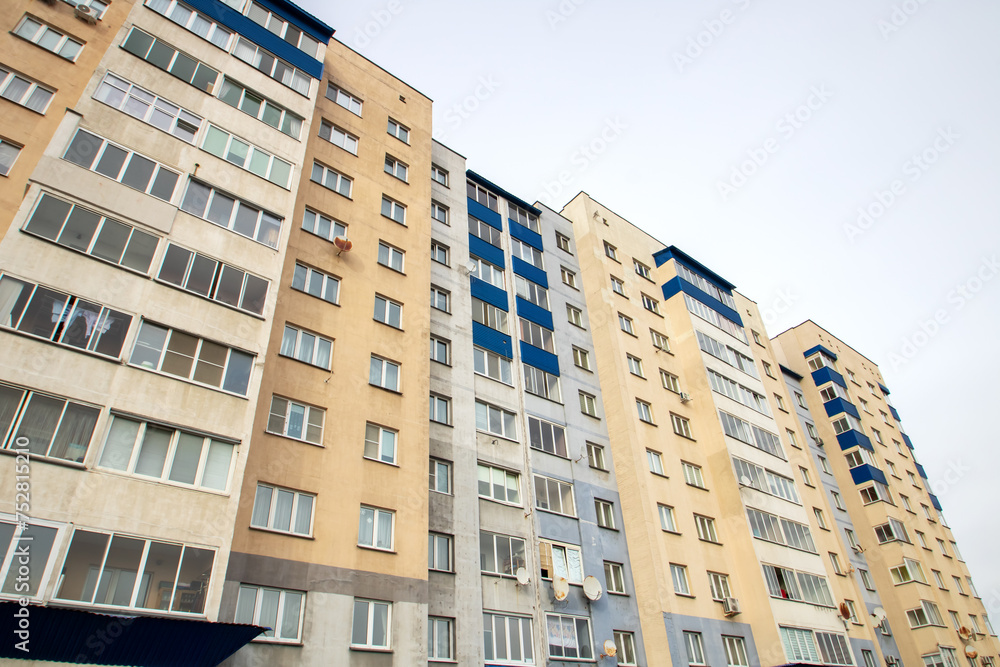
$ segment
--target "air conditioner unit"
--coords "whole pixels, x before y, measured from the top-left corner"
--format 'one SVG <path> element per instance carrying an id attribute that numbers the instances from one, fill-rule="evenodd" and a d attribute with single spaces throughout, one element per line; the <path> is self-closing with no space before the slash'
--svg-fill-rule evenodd
<path id="1" fill-rule="evenodd" d="M 733 597 L 728 597 L 723 599 L 723 608 L 726 616 L 733 616 L 741 613 L 741 611 L 738 599 Z"/>
<path id="2" fill-rule="evenodd" d="M 685 403 L 691 401 L 691 396 L 689 393 L 685 392 L 681 392 L 679 396 L 680 396 L 680 400 Z"/>
<path id="3" fill-rule="evenodd" d="M 77 5 L 74 9 L 74 15 L 78 18 L 90 24 L 96 24 L 97 20 L 94 10 L 87 6 Z"/>

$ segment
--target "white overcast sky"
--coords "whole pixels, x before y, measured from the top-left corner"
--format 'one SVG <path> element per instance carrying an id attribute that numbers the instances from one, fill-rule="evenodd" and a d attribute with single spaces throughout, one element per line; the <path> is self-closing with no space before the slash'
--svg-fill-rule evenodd
<path id="1" fill-rule="evenodd" d="M 903 422 L 930 477 L 996 627 L 1000 620 L 1000 511 L 993 421 L 1000 406 L 998 331 L 1000 323 L 1000 224 L 1000 122 L 1000 5 L 986 0 L 842 0 L 833 3 L 780 0 L 647 1 L 571 0 L 483 2 L 449 0 L 299 1 L 336 30 L 336 37 L 433 99 L 436 138 L 467 157 L 469 167 L 528 201 L 540 200 L 558 210 L 581 189 L 661 241 L 680 247 L 738 286 L 768 316 L 770 336 L 810 318 L 879 364 Z M 859 222 L 859 208 L 871 210 L 872 218 Z"/>

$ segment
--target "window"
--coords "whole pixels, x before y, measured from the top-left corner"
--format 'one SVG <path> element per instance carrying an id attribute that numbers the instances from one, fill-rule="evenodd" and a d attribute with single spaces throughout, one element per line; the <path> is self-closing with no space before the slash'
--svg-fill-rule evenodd
<path id="1" fill-rule="evenodd" d="M 619 563 L 604 561 L 604 569 L 606 585 L 605 587 L 608 593 L 626 594 L 623 565 Z"/>
<path id="2" fill-rule="evenodd" d="M 671 563 L 670 567 L 674 590 L 676 594 L 680 595 L 691 596 L 687 575 L 687 566 Z"/>
<path id="3" fill-rule="evenodd" d="M 362 113 L 363 102 L 352 95 L 328 82 L 326 97 L 342 107 L 350 111 L 360 117 Z"/>
<path id="4" fill-rule="evenodd" d="M 973 614 L 969 614 L 970 621 L 972 630 L 977 634 L 981 634 L 982 630 L 978 620 L 977 616 Z"/>
<path id="5" fill-rule="evenodd" d="M 605 500 L 595 499 L 595 508 L 597 516 L 597 524 L 601 527 L 611 529 L 615 529 L 616 525 L 615 526 L 614 508 L 612 503 Z"/>
<path id="6" fill-rule="evenodd" d="M 319 42 L 308 34 L 303 32 L 294 25 L 284 20 L 277 15 L 272 13 L 256 2 L 251 2 L 247 9 L 246 15 L 252 20 L 284 40 L 287 43 L 314 59 L 318 57 Z"/>
<path id="7" fill-rule="evenodd" d="M 971 576 L 966 576 L 966 580 L 968 584 L 969 589 L 972 595 L 977 598 L 981 597 L 974 586 L 972 581 Z"/>
<path id="8" fill-rule="evenodd" d="M 448 266 L 449 264 L 449 247 L 437 241 L 432 241 L 431 246 L 431 259 L 436 262 Z"/>
<path id="9" fill-rule="evenodd" d="M 804 484 L 808 486 L 814 486 L 812 482 L 810 472 L 807 468 L 800 466 L 799 470 Z"/>
<path id="10" fill-rule="evenodd" d="M 404 251 L 389 245 L 383 242 L 379 242 L 378 251 L 378 263 L 394 270 L 402 273 L 404 269 Z"/>
<path id="11" fill-rule="evenodd" d="M 843 575 L 844 573 L 838 554 L 833 552 L 828 553 L 831 563 L 834 572 L 839 575 Z"/>
<path id="12" fill-rule="evenodd" d="M 481 571 L 485 573 L 496 574 L 503 576 L 514 577 L 518 568 L 526 566 L 525 553 L 525 542 L 522 538 L 480 531 L 480 549 Z"/>
<path id="13" fill-rule="evenodd" d="M 674 511 L 673 507 L 660 504 L 657 505 L 662 530 L 674 533 L 678 532 L 676 526 Z"/>
<path id="14" fill-rule="evenodd" d="M 430 342 L 430 356 L 431 360 L 442 364 L 449 365 L 450 361 L 450 342 L 445 339 L 431 335 Z"/>
<path id="15" fill-rule="evenodd" d="M 480 347 L 473 347 L 474 367 L 476 373 L 504 383 L 509 385 L 512 384 L 512 368 L 510 359 L 503 357 L 498 354 Z"/>
<path id="16" fill-rule="evenodd" d="M 100 408 L 6 384 L 0 384 L 0 445 L 9 450 L 25 447 L 21 443 L 27 440 L 27 449 L 34 455 L 82 463 L 100 412 Z"/>
<path id="17" fill-rule="evenodd" d="M 430 421 L 446 425 L 450 425 L 450 399 L 439 395 L 431 394 L 429 403 L 430 405 Z"/>
<path id="18" fill-rule="evenodd" d="M 859 576 L 865 588 L 870 591 L 874 591 L 875 589 L 874 583 L 868 570 L 864 569 L 858 569 Z"/>
<path id="19" fill-rule="evenodd" d="M 383 196 L 381 206 L 381 214 L 385 217 L 389 218 L 400 224 L 405 225 L 406 223 L 405 219 L 406 207 L 400 203 Z"/>
<path id="20" fill-rule="evenodd" d="M 579 390 L 579 398 L 581 410 L 583 413 L 596 418 L 597 417 L 596 398 L 595 396 Z"/>
<path id="21" fill-rule="evenodd" d="M 454 657 L 452 640 L 454 619 L 428 616 L 428 661 L 452 661 Z"/>
<path id="22" fill-rule="evenodd" d="M 929 549 L 924 533 L 918 530 L 914 530 L 915 533 L 918 539 L 919 545 L 925 549 Z"/>
<path id="23" fill-rule="evenodd" d="M 0 64 L 0 97 L 42 114 L 46 112 L 49 103 L 54 95 L 54 91 L 48 89 L 36 82 L 18 74 L 13 73 L 4 66 Z"/>
<path id="24" fill-rule="evenodd" d="M 827 474 L 832 474 L 832 470 L 830 468 L 828 460 L 822 456 L 818 456 L 818 458 L 822 471 Z"/>
<path id="25" fill-rule="evenodd" d="M 398 139 L 405 143 L 409 144 L 409 128 L 408 128 L 391 118 L 389 118 L 387 124 L 387 132 Z"/>
<path id="26" fill-rule="evenodd" d="M 860 553 L 862 550 L 858 542 L 857 541 L 856 536 L 853 530 L 844 528 L 845 536 L 849 544 L 856 552 Z"/>
<path id="27" fill-rule="evenodd" d="M 312 80 L 310 76 L 295 68 L 285 61 L 269 53 L 244 37 L 239 37 L 232 54 L 271 78 L 305 96 L 309 96 L 310 86 Z"/>
<path id="28" fill-rule="evenodd" d="M 671 413 L 671 421 L 673 429 L 676 434 L 686 438 L 693 439 L 689 420 L 676 414 Z"/>
<path id="29" fill-rule="evenodd" d="M 728 579 L 728 575 L 712 572 L 708 572 L 708 574 L 712 599 L 716 601 L 721 601 L 728 597 L 732 597 L 731 591 Z"/>
<path id="30" fill-rule="evenodd" d="M 828 529 L 823 511 L 819 508 L 814 508 L 814 515 L 816 519 L 817 524 L 820 528 L 824 530 L 828 530 Z"/>
<path id="31" fill-rule="evenodd" d="M 396 392 L 400 392 L 400 383 L 399 379 L 400 367 L 398 363 L 390 361 L 374 355 L 372 355 L 370 365 L 369 384 L 375 386 Z"/>
<path id="32" fill-rule="evenodd" d="M 330 371 L 333 341 L 286 324 L 279 353 L 282 356 L 292 358 Z"/>
<path id="33" fill-rule="evenodd" d="M 315 499 L 314 495 L 261 483 L 258 483 L 251 518 L 251 526 L 275 531 L 307 536 L 312 535 L 312 522 Z"/>
<path id="34" fill-rule="evenodd" d="M 169 244 L 159 271 L 158 279 L 209 299 L 258 315 L 262 313 L 265 303 L 269 284 L 268 281 L 231 265 L 223 263 L 174 244 Z"/>
<path id="35" fill-rule="evenodd" d="M 697 330 L 696 334 L 701 350 L 714 357 L 756 379 L 759 377 L 752 358 L 745 355 L 731 347 L 725 345 Z"/>
<path id="36" fill-rule="evenodd" d="M 604 250 L 607 257 L 617 262 L 619 262 L 617 255 L 617 251 L 616 247 L 605 241 L 603 245 L 604 245 Z"/>
<path id="37" fill-rule="evenodd" d="M 432 218 L 446 225 L 449 225 L 449 208 L 437 202 L 432 200 L 431 205 L 431 210 Z"/>
<path id="38" fill-rule="evenodd" d="M 304 212 L 302 226 L 304 230 L 321 237 L 329 241 L 333 241 L 337 237 L 346 237 L 347 233 L 347 229 L 345 224 L 316 212 L 306 208 Z"/>
<path id="39" fill-rule="evenodd" d="M 246 88 L 228 77 L 225 77 L 218 93 L 219 99 L 226 103 L 296 139 L 300 138 L 300 132 L 303 119 L 295 115 L 274 102 Z M 330 140 L 328 124 L 324 121 L 319 134 L 322 138 Z M 356 138 L 354 138 L 354 148 L 351 152 L 356 153 Z M 327 137 L 323 135 L 325 128 Z M 110 73 L 107 78 L 113 77 Z"/>
<path id="40" fill-rule="evenodd" d="M 868 403 L 864 399 L 858 398 L 859 403 L 860 403 L 862 408 L 866 413 L 871 414 L 872 414 L 868 406 Z"/>
<path id="41" fill-rule="evenodd" d="M 500 268 L 473 255 L 470 255 L 470 262 L 476 264 L 470 275 L 478 279 L 488 283 L 500 289 L 506 289 L 504 271 Z"/>
<path id="42" fill-rule="evenodd" d="M 588 462 L 591 468 L 604 471 L 607 470 L 605 462 L 604 451 L 604 446 L 589 442 L 588 441 L 587 448 Z"/>
<path id="43" fill-rule="evenodd" d="M 701 467 L 686 462 L 682 462 L 682 469 L 684 474 L 685 482 L 689 485 L 704 489 L 706 488 L 702 475 Z"/>
<path id="44" fill-rule="evenodd" d="M 828 607 L 835 607 L 834 601 L 825 578 L 820 576 L 769 565 L 762 565 L 770 596 L 778 598 L 795 600 Z"/>
<path id="45" fill-rule="evenodd" d="M 111 423 L 98 465 L 102 468 L 117 470 L 136 476 L 149 477 L 165 482 L 218 491 L 227 491 L 231 466 L 237 443 L 177 429 L 164 425 L 113 415 Z M 76 420 L 78 427 L 93 429 L 93 422 L 81 421 L 78 415 Z M 74 415 L 70 412 L 63 420 L 67 425 L 72 424 Z"/>
<path id="46" fill-rule="evenodd" d="M 364 449 L 364 457 L 369 459 L 386 463 L 395 464 L 396 455 L 398 431 L 368 422 L 366 426 Z"/>
<path id="47" fill-rule="evenodd" d="M 613 632 L 613 639 L 618 650 L 617 657 L 617 664 L 623 667 L 636 665 L 636 654 L 634 636 L 632 632 L 616 631 Z"/>
<path id="48" fill-rule="evenodd" d="M 624 285 L 623 281 L 613 276 L 610 277 L 613 292 L 622 296 L 626 296 Z"/>
<path id="49" fill-rule="evenodd" d="M 715 522 L 713 518 L 707 517 L 696 514 L 694 516 L 699 539 L 710 542 L 719 543 L 715 526 Z"/>
<path id="50" fill-rule="evenodd" d="M 265 641 L 298 643 L 301 639 L 301 633 L 305 592 L 262 587 L 246 584 L 240 584 L 234 622 L 242 624 L 254 624 L 267 628 L 265 632 L 258 636 L 257 641 Z"/>
<path id="51" fill-rule="evenodd" d="M 731 667 L 749 667 L 749 662 L 745 646 L 745 639 L 741 637 L 723 635 L 722 638 L 727 660 L 727 665 Z M 845 664 L 853 664 L 849 662 Z"/>
<path id="52" fill-rule="evenodd" d="M 429 462 L 429 490 L 439 493 L 451 495 L 451 463 L 443 460 L 431 458 Z"/>
<path id="53" fill-rule="evenodd" d="M 476 400 L 476 429 L 512 440 L 517 440 L 516 419 L 516 414 L 498 407 Z"/>
<path id="54" fill-rule="evenodd" d="M 595 658 L 593 649 L 589 618 L 553 614 L 547 612 L 546 619 L 549 657 L 554 658 L 559 658 L 591 660 Z"/>
<path id="55" fill-rule="evenodd" d="M 630 373 L 637 376 L 645 378 L 642 367 L 642 360 L 630 354 L 627 354 L 627 363 Z"/>
<path id="56" fill-rule="evenodd" d="M 191 180 L 180 208 L 188 213 L 273 248 L 277 247 L 282 219 L 277 216 L 224 193 L 200 182 Z"/>
<path id="57" fill-rule="evenodd" d="M 534 475 L 535 503 L 536 508 L 568 516 L 576 516 L 572 484 L 546 477 Z M 582 583 L 582 579 L 578 583 Z"/>
<path id="58" fill-rule="evenodd" d="M 655 425 L 653 419 L 651 406 L 648 402 L 637 399 L 635 400 L 639 419 L 646 423 Z"/>
<path id="59" fill-rule="evenodd" d="M 45 49 L 70 61 L 75 61 L 82 48 L 83 44 L 65 35 L 52 27 L 25 16 L 18 25 L 13 32 L 17 35 Z"/>
<path id="60" fill-rule="evenodd" d="M 121 47 L 140 58 L 207 93 L 211 94 L 219 75 L 217 71 L 194 58 L 177 50 L 168 44 L 134 27 L 123 43 Z"/>
<path id="61" fill-rule="evenodd" d="M 351 197 L 353 181 L 352 179 L 318 162 L 314 161 L 311 172 L 310 180 L 332 191 L 349 198 Z"/>
<path id="62" fill-rule="evenodd" d="M 633 259 L 633 263 L 636 274 L 648 280 L 652 281 L 651 272 L 649 267 L 642 263 L 637 260 Z"/>
<path id="63" fill-rule="evenodd" d="M 574 345 L 572 349 L 574 365 L 582 369 L 590 371 L 591 367 L 589 352 Z"/>
<path id="64" fill-rule="evenodd" d="M 964 561 L 964 560 L 958 549 L 956 542 L 950 541 L 952 548 L 956 558 L 960 561 Z"/>
<path id="65" fill-rule="evenodd" d="M 186 5 L 175 0 L 147 0 L 146 5 L 182 27 L 209 41 L 219 48 L 228 51 L 231 43 L 232 32 L 213 21 L 204 15 L 192 10 Z"/>
<path id="66" fill-rule="evenodd" d="M 115 145 L 98 136 L 79 129 L 63 157 L 68 161 L 112 179 L 125 185 L 168 202 L 172 199 L 179 174 L 150 159 Z"/>
<path id="67" fill-rule="evenodd" d="M 384 550 L 393 550 L 393 537 L 394 511 L 382 509 L 362 505 L 360 511 L 358 546 Z"/>
<path id="68" fill-rule="evenodd" d="M 484 657 L 486 661 L 502 660 L 505 664 L 526 665 L 533 665 L 533 637 L 531 627 L 531 619 L 526 617 L 512 616 L 489 612 L 484 612 Z"/>
<path id="69" fill-rule="evenodd" d="M 891 475 L 899 479 L 901 479 L 894 463 L 886 459 L 885 463 Z"/>
<path id="70" fill-rule="evenodd" d="M 732 415 L 720 410 L 719 413 L 724 431 L 727 435 L 775 456 L 785 459 L 778 436 L 772 433 Z"/>
<path id="71" fill-rule="evenodd" d="M 931 571 L 937 585 L 941 590 L 948 590 L 943 578 L 941 571 L 933 569 Z"/>
<path id="72" fill-rule="evenodd" d="M 565 427 L 530 416 L 528 420 L 529 439 L 531 447 L 564 458 L 568 458 Z"/>
<path id="73" fill-rule="evenodd" d="M 889 419 L 889 417 L 887 413 L 883 411 L 880 411 L 880 413 L 884 422 L 885 423 L 891 425 L 892 423 Z"/>
<path id="74" fill-rule="evenodd" d="M 548 310 L 548 298 L 547 289 L 518 275 L 514 275 L 515 283 L 516 295 L 535 305 Z"/>
<path id="75" fill-rule="evenodd" d="M 963 585 L 960 577 L 952 575 L 952 577 L 955 584 L 957 590 L 960 595 L 967 595 Z"/>
<path id="76" fill-rule="evenodd" d="M 556 237 L 557 247 L 561 250 L 570 254 L 572 254 L 570 243 L 570 238 L 556 231 Z"/>
<path id="77" fill-rule="evenodd" d="M 577 289 L 576 274 L 570 270 L 565 267 L 561 267 L 561 278 L 562 282 L 573 289 Z"/>
<path id="78" fill-rule="evenodd" d="M 254 359 L 253 355 L 178 331 L 143 321 L 139 330 L 129 361 L 131 365 L 163 373 L 239 395 L 246 395 Z"/>
<path id="79" fill-rule="evenodd" d="M 509 504 L 521 505 L 519 486 L 519 474 L 513 471 L 481 463 L 478 466 L 478 491 L 479 497 Z"/>
<path id="80" fill-rule="evenodd" d="M 675 393 L 680 393 L 679 378 L 676 376 L 661 369 L 659 371 L 661 382 L 664 388 Z"/>
<path id="81" fill-rule="evenodd" d="M 665 476 L 663 466 L 661 453 L 647 449 L 646 451 L 649 468 L 652 473 L 662 476 Z"/>
<path id="82" fill-rule="evenodd" d="M 472 302 L 473 320 L 483 325 L 501 332 L 502 333 L 508 333 L 508 312 L 486 302 L 473 297 Z"/>
<path id="83" fill-rule="evenodd" d="M 541 576 L 544 580 L 560 577 L 566 578 L 569 583 L 582 584 L 584 576 L 583 571 L 581 550 L 577 545 L 559 544 L 544 540 L 539 543 Z"/>
<path id="84" fill-rule="evenodd" d="M 881 501 L 891 503 L 888 487 L 877 482 L 869 486 L 860 489 L 860 494 L 865 504 Z"/>
<path id="85" fill-rule="evenodd" d="M 401 322 L 402 304 L 398 303 L 380 295 L 376 294 L 374 301 L 374 313 L 373 317 L 377 321 L 401 330 Z"/>
<path id="86" fill-rule="evenodd" d="M 524 364 L 525 392 L 557 402 L 561 401 L 560 379 L 558 375 L 554 375 L 541 370 L 528 364 Z"/>
<path id="87" fill-rule="evenodd" d="M 582 310 L 568 304 L 567 303 L 566 308 L 568 321 L 577 327 L 584 328 L 582 320 Z"/>
<path id="88" fill-rule="evenodd" d="M 909 624 L 911 628 L 917 628 L 932 625 L 940 626 L 944 627 L 944 623 L 936 604 L 926 600 L 921 600 L 921 606 L 917 608 L 909 610 L 906 613 Z"/>
<path id="89" fill-rule="evenodd" d="M 687 661 L 688 665 L 706 665 L 702 639 L 702 634 L 698 632 L 684 631 L 683 633 L 687 657 Z"/>
<path id="90" fill-rule="evenodd" d="M 511 202 L 508 202 L 509 219 L 527 228 L 536 233 L 540 233 L 540 229 L 537 216 L 536 216 L 525 209 Z"/>
<path id="91" fill-rule="evenodd" d="M 473 200 L 495 212 L 499 212 L 498 200 L 497 196 L 482 187 L 471 181 L 467 181 L 467 197 Z"/>
<path id="92" fill-rule="evenodd" d="M 270 433 L 281 435 L 315 444 L 322 445 L 325 410 L 321 408 L 310 406 L 273 395 L 266 430 Z"/>
<path id="93" fill-rule="evenodd" d="M 511 253 L 513 258 L 520 259 L 530 264 L 538 269 L 544 270 L 543 252 L 513 237 L 511 239 Z"/>
<path id="94" fill-rule="evenodd" d="M 432 285 L 430 293 L 431 307 L 446 313 L 450 313 L 450 292 L 441 288 Z"/>
<path id="95" fill-rule="evenodd" d="M 390 648 L 390 635 L 392 603 L 372 600 L 355 599 L 354 606 L 351 646 L 359 648 L 386 649 Z"/>
<path id="96" fill-rule="evenodd" d="M 843 502 L 842 496 L 837 492 L 831 491 L 831 495 L 834 501 L 834 504 L 837 509 L 842 511 L 846 511 L 846 508 Z"/>
<path id="97" fill-rule="evenodd" d="M 341 148 L 354 155 L 358 155 L 358 150 L 359 138 L 323 119 L 319 129 L 319 137 Z M 386 171 L 391 174 L 393 172 L 389 170 L 389 159 L 387 155 Z"/>
<path id="98" fill-rule="evenodd" d="M 670 346 L 668 337 L 650 328 L 650 332 L 653 346 L 659 350 L 670 352 Z"/>
<path id="99" fill-rule="evenodd" d="M 621 313 L 618 313 L 618 317 L 619 325 L 621 330 L 626 333 L 635 336 L 634 331 L 632 319 L 626 316 Z"/>
<path id="100" fill-rule="evenodd" d="M 296 262 L 291 285 L 292 289 L 306 293 L 334 304 L 338 304 L 340 279 Z"/>
<path id="101" fill-rule="evenodd" d="M 474 236 L 498 248 L 502 248 L 502 235 L 500 230 L 472 216 L 469 216 L 469 233 Z"/>
<path id="102" fill-rule="evenodd" d="M 266 152 L 254 145 L 209 123 L 202 145 L 204 150 L 256 175 L 266 179 L 282 188 L 288 189 L 293 165 Z"/>
<path id="103" fill-rule="evenodd" d="M 917 581 L 921 583 L 927 583 L 920 562 L 913 560 L 904 558 L 903 564 L 889 569 L 894 583 L 895 585 Z"/>
<path id="104" fill-rule="evenodd" d="M 431 570 L 445 572 L 452 572 L 452 546 L 453 540 L 452 536 L 438 533 L 428 533 L 428 569 Z"/>
<path id="105" fill-rule="evenodd" d="M 448 188 L 449 172 L 436 164 L 432 164 L 431 169 L 431 174 L 432 180 Z"/>
<path id="106" fill-rule="evenodd" d="M 647 295 L 642 292 L 641 297 L 642 303 L 644 308 L 649 311 L 655 314 L 659 315 L 660 313 L 658 301 Z"/>
<path id="107" fill-rule="evenodd" d="M 162 542 L 119 534 L 75 529 L 62 567 L 55 599 L 79 602 L 93 605 L 200 614 L 204 613 L 205 602 L 211 584 L 210 574 L 214 566 L 216 551 L 184 544 Z M 154 562 L 157 585 L 151 586 L 151 569 Z M 143 576 L 135 576 L 141 570 Z"/>
<path id="108" fill-rule="evenodd" d="M 765 373 L 768 377 L 775 378 L 772 369 L 771 365 L 766 361 L 762 361 L 762 363 Z"/>

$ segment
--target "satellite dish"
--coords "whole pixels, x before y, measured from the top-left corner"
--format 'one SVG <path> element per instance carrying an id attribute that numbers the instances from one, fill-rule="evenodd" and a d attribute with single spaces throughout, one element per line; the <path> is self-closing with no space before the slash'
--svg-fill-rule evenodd
<path id="1" fill-rule="evenodd" d="M 739 478 L 739 483 L 744 486 L 751 487 L 752 485 L 752 480 L 748 476 L 744 474 Z"/>
<path id="2" fill-rule="evenodd" d="M 474 260 L 470 260 L 465 266 L 464 268 L 467 274 L 471 274 L 476 271 L 478 267 L 478 263 Z"/>
<path id="3" fill-rule="evenodd" d="M 553 581 L 554 598 L 559 601 L 565 600 L 568 595 L 569 589 L 568 580 L 564 577 L 555 577 Z"/>
<path id="4" fill-rule="evenodd" d="M 966 645 L 964 650 L 966 655 L 970 660 L 974 660 L 978 655 L 978 653 L 975 648 L 970 645 Z"/>
<path id="5" fill-rule="evenodd" d="M 846 620 L 851 618 L 850 610 L 846 602 L 842 602 L 839 606 L 839 612 L 842 617 Z"/>
<path id="6" fill-rule="evenodd" d="M 523 586 L 528 584 L 530 580 L 528 572 L 525 567 L 522 566 L 517 568 L 515 575 L 518 584 Z"/>
<path id="7" fill-rule="evenodd" d="M 334 244 L 338 249 L 338 256 L 343 252 L 347 252 L 351 250 L 354 244 L 347 237 L 341 236 L 336 236 L 333 240 Z"/>
<path id="8" fill-rule="evenodd" d="M 612 657 L 616 655 L 617 651 L 617 647 L 613 640 L 605 640 L 603 647 L 604 655 L 608 657 Z"/>
<path id="9" fill-rule="evenodd" d="M 961 626 L 958 631 L 959 636 L 964 640 L 967 640 L 972 636 L 972 632 L 967 626 Z"/>
<path id="10" fill-rule="evenodd" d="M 883 607 L 880 606 L 873 609 L 872 616 L 878 620 L 878 624 L 884 621 L 887 616 L 885 611 Z"/>
<path id="11" fill-rule="evenodd" d="M 603 590 L 598 580 L 593 576 L 591 575 L 586 577 L 583 582 L 583 589 L 584 593 L 589 600 L 594 601 L 599 600 L 603 594 Z"/>

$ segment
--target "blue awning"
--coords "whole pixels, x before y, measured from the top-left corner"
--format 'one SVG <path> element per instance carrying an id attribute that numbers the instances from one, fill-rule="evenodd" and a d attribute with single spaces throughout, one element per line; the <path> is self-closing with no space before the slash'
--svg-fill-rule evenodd
<path id="1" fill-rule="evenodd" d="M 0 658 L 80 664 L 170 667 L 215 667 L 266 629 L 258 626 L 153 616 L 110 615 L 81 610 L 35 605 L 22 606 L 16 601 L 2 601 L 0 605 Z M 22 640 L 17 633 L 26 617 L 29 652 L 21 651 L 16 644 Z"/>

